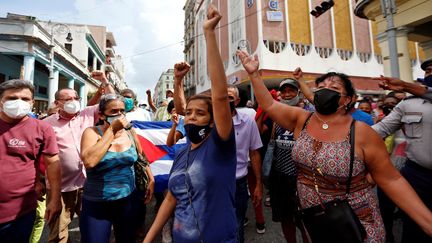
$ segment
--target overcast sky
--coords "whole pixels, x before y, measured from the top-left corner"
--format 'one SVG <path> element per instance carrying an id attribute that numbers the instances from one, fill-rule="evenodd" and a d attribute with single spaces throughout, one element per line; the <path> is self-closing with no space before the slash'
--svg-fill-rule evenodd
<path id="1" fill-rule="evenodd" d="M 130 88 L 137 91 L 139 100 L 146 100 L 146 91 L 149 87 L 152 91 L 161 73 L 172 67 L 176 62 L 184 59 L 182 42 L 184 30 L 184 14 L 183 7 L 186 0 L 67 0 L 0 0 L 0 17 L 6 17 L 7 12 L 34 16 L 41 20 L 106 26 L 109 32 L 113 32 L 117 43 L 115 49 L 116 53 L 123 56 L 125 65 L 125 80 Z"/>

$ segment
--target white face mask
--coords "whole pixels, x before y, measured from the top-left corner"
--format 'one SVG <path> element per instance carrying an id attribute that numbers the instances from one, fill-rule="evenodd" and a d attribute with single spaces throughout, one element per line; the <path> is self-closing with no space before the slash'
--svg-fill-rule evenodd
<path id="1" fill-rule="evenodd" d="M 112 124 L 113 121 L 118 119 L 122 117 L 123 116 L 121 113 L 120 115 L 112 116 L 107 116 L 106 119 L 107 123 Z"/>
<path id="2" fill-rule="evenodd" d="M 18 100 L 10 100 L 3 103 L 3 112 L 9 117 L 13 119 L 18 119 L 22 118 L 28 114 L 31 110 L 33 106 L 29 103 L 20 99 L 16 99 Z"/>
<path id="3" fill-rule="evenodd" d="M 297 96 L 291 99 L 281 99 L 281 101 L 279 102 L 286 104 L 290 106 L 296 106 L 299 102 L 299 97 L 297 94 Z"/>
<path id="4" fill-rule="evenodd" d="M 67 113 L 72 115 L 75 114 L 80 111 L 81 108 L 80 103 L 79 101 L 73 100 L 72 101 L 68 101 L 64 103 L 64 111 Z"/>

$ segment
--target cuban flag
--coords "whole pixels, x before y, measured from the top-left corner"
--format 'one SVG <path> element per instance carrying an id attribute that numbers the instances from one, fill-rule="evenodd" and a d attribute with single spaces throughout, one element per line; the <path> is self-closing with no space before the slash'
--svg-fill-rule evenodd
<path id="1" fill-rule="evenodd" d="M 174 146 L 170 147 L 166 145 L 167 136 L 172 126 L 172 121 L 156 122 L 131 121 L 132 124 L 137 134 L 145 155 L 149 161 L 152 172 L 155 179 L 155 192 L 162 192 L 166 189 L 168 185 L 169 173 L 171 169 L 176 152 L 182 147 L 186 145 L 186 139 L 184 138 L 178 141 Z"/>

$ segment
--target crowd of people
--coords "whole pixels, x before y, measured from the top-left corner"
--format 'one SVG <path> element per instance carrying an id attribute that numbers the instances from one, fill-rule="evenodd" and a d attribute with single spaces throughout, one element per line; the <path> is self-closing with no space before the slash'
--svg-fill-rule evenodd
<path id="1" fill-rule="evenodd" d="M 78 215 L 82 242 L 110 242 L 112 228 L 116 242 L 134 242 L 139 238 L 144 238 L 143 242 L 153 242 L 162 231 L 162 242 L 244 242 L 244 228 L 248 203 L 251 198 L 255 217 L 256 233 L 266 233 L 263 205 L 271 207 L 273 222 L 279 222 L 286 242 L 297 242 L 296 231 L 300 230 L 303 242 L 325 242 L 327 238 L 337 239 L 331 228 L 318 237 L 315 229 L 325 225 L 314 225 L 305 219 L 306 212 L 321 207 L 324 213 L 329 202 L 346 200 L 364 232 L 361 242 L 394 242 L 393 223 L 396 213 L 401 216 L 403 224 L 402 242 L 432 242 L 432 76 L 432 59 L 421 63 L 426 76 L 418 82 L 405 82 L 395 78 L 377 77 L 381 88 L 392 91 L 377 101 L 369 97 L 359 98 L 349 77 L 341 73 L 330 72 L 316 78 L 313 90 L 304 80 L 301 68 L 294 69 L 292 77 L 282 80 L 276 90 L 268 90 L 259 72 L 259 59 L 240 49 L 237 54 L 251 81 L 256 99 L 255 110 L 245 94 L 235 86 L 228 85 L 214 30 L 223 16 L 211 4 L 202 27 L 206 43 L 208 73 L 211 81 L 211 90 L 185 99 L 183 80 L 190 68 L 189 63 L 181 62 L 174 65 L 174 90 L 168 90 L 164 102 L 157 107 L 152 101 L 151 92 L 147 91 L 149 110 L 139 107 L 134 90 L 126 89 L 117 94 L 102 72 L 94 71 L 91 76 L 102 83 L 86 107 L 81 107 L 81 99 L 74 89 L 65 88 L 57 91 L 46 118 L 36 119 L 29 116 L 34 100 L 34 87 L 29 81 L 9 80 L 0 85 L 0 242 L 38 242 L 45 222 L 49 229 L 49 242 L 69 242 L 68 230 L 74 215 Z M 134 164 L 145 155 L 131 121 L 172 121 L 172 126 L 166 140 L 167 147 L 186 137 L 186 145 L 177 148 L 166 191 L 154 193 L 155 181 L 149 166 L 145 168 L 149 185 L 143 192 L 137 188 Z M 157 214 L 149 229 L 145 231 L 146 206 L 154 197 Z"/>

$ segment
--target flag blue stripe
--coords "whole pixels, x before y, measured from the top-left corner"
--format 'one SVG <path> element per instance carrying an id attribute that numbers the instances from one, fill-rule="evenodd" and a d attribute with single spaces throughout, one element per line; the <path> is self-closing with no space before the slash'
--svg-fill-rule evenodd
<path id="1" fill-rule="evenodd" d="M 155 182 L 154 192 L 162 192 L 168 188 L 168 186 L 169 174 L 164 174 L 162 175 L 158 175 L 154 176 L 155 180 L 156 184 Z"/>
<path id="2" fill-rule="evenodd" d="M 172 126 L 172 122 L 170 121 L 150 121 L 152 122 L 146 121 L 133 121 L 131 122 L 134 128 L 141 129 L 170 129 Z"/>

